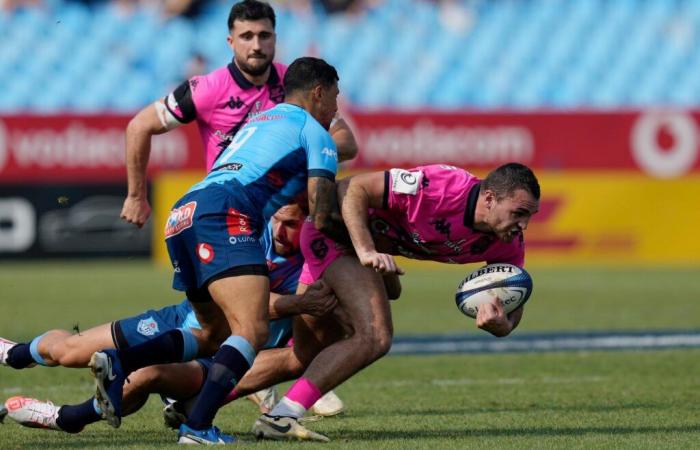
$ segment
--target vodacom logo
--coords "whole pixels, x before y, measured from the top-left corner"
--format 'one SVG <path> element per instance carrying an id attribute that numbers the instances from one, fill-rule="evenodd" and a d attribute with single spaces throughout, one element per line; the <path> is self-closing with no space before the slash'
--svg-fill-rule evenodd
<path id="1" fill-rule="evenodd" d="M 691 170 L 698 156 L 698 128 L 693 118 L 689 113 L 678 111 L 651 111 L 643 114 L 639 117 L 633 127 L 631 140 L 633 157 L 638 165 L 649 174 L 661 178 L 668 178 L 682 175 Z"/>
<path id="2" fill-rule="evenodd" d="M 4 122 L 0 121 L 0 173 L 4 168 L 8 158 L 8 143 L 6 127 L 5 128 Z"/>

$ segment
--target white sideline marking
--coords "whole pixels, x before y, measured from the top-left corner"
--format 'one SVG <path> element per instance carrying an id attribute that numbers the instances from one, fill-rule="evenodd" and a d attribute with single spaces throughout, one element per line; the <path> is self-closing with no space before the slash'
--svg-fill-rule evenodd
<path id="1" fill-rule="evenodd" d="M 447 387 L 454 386 L 488 386 L 511 385 L 554 384 L 567 384 L 600 383 L 606 381 L 606 377 L 596 376 L 568 377 L 543 376 L 532 378 L 499 378 L 477 379 L 468 378 L 448 379 L 433 379 L 428 382 L 433 385 Z M 418 386 L 425 386 L 426 382 L 418 379 L 394 379 L 386 382 L 379 382 L 375 381 L 364 383 L 365 384 L 377 387 L 395 387 Z M 353 383 L 359 383 L 358 380 Z"/>
<path id="2" fill-rule="evenodd" d="M 678 348 L 700 348 L 700 332 L 634 332 L 632 333 L 592 333 L 588 334 L 576 333 L 563 334 L 563 333 L 520 335 L 501 339 L 484 336 L 432 336 L 408 338 L 396 338 L 389 354 L 394 355 L 417 354 L 457 353 L 537 352 L 581 350 L 622 350 Z"/>

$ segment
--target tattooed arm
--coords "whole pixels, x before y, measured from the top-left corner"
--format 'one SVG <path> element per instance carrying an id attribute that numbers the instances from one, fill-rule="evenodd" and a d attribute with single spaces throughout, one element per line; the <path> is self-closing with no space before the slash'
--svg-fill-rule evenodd
<path id="1" fill-rule="evenodd" d="M 313 217 L 315 227 L 325 235 L 337 242 L 345 245 L 352 246 L 351 241 L 338 207 L 336 193 L 336 185 L 332 180 L 322 177 L 309 177 L 308 182 L 309 211 L 311 217 Z"/>

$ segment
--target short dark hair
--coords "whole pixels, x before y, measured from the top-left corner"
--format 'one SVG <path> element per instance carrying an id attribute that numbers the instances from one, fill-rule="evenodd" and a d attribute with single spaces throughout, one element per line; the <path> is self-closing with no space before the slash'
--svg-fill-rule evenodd
<path id="1" fill-rule="evenodd" d="M 293 61 L 288 67 L 284 77 L 284 88 L 287 95 L 298 90 L 305 91 L 310 89 L 319 84 L 325 87 L 330 87 L 340 79 L 335 68 L 322 59 L 313 57 L 302 57 Z"/>
<path id="2" fill-rule="evenodd" d="M 233 30 L 235 20 L 248 21 L 253 21 L 265 19 L 269 19 L 271 22 L 274 30 L 276 23 L 276 18 L 274 10 L 268 3 L 255 0 L 246 0 L 235 3 L 232 7 L 228 19 L 228 25 L 229 31 Z"/>
<path id="3" fill-rule="evenodd" d="M 490 172 L 482 182 L 481 186 L 482 190 L 491 190 L 496 194 L 497 198 L 502 198 L 507 197 L 512 194 L 518 189 L 522 189 L 528 192 L 538 201 L 540 197 L 540 187 L 537 179 L 531 169 L 524 165 L 519 163 L 507 163 Z"/>

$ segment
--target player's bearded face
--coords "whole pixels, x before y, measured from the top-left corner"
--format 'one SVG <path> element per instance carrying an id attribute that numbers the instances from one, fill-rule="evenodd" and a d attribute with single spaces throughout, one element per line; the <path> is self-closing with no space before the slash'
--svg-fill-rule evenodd
<path id="1" fill-rule="evenodd" d="M 510 195 L 496 200 L 491 208 L 488 221 L 492 230 L 501 241 L 510 242 L 521 235 L 526 230 L 532 215 L 536 213 L 540 203 L 529 193 L 522 189 L 518 189 Z"/>
<path id="2" fill-rule="evenodd" d="M 230 34 L 227 39 L 234 53 L 235 60 L 236 64 L 241 71 L 252 76 L 258 76 L 262 75 L 266 72 L 273 60 L 275 55 L 276 35 L 270 19 L 263 19 L 254 21 L 246 21 L 236 20 Z"/>
<path id="3" fill-rule="evenodd" d="M 295 205 L 288 205 L 279 209 L 271 218 L 272 226 L 272 235 L 275 252 L 283 257 L 298 252 L 300 245 L 300 235 L 305 216 L 299 207 Z"/>

